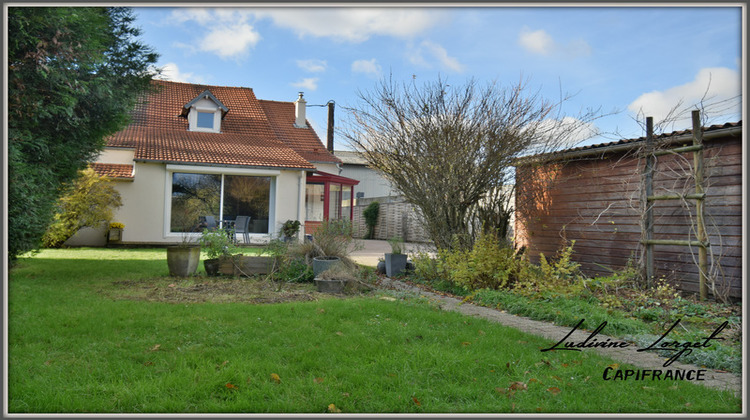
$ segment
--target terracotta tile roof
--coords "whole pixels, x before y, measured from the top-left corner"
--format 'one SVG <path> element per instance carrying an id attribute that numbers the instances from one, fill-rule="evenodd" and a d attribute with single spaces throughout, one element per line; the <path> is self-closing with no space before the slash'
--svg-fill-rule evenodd
<path id="1" fill-rule="evenodd" d="M 118 179 L 134 179 L 134 165 L 122 164 L 94 163 L 90 164 L 94 170 L 98 175 Z"/>
<path id="2" fill-rule="evenodd" d="M 305 169 L 314 169 L 313 165 L 292 147 L 279 139 L 261 105 L 250 88 L 201 85 L 154 80 L 152 84 L 156 90 L 148 94 L 143 102 L 133 111 L 131 124 L 108 139 L 108 145 L 112 147 L 131 147 L 135 149 L 134 160 L 139 161 L 150 161 L 220 165 L 232 165 Z M 229 109 L 221 124 L 221 133 L 213 133 L 189 131 L 187 118 L 179 116 L 184 106 L 206 90 L 209 91 Z M 313 137 L 318 138 L 310 128 Z"/>
<path id="3" fill-rule="evenodd" d="M 308 122 L 308 128 L 297 128 L 294 126 L 295 116 L 295 104 L 292 102 L 283 102 L 264 100 L 259 100 L 278 138 L 310 162 L 341 163 L 341 160 L 329 153 L 326 147 Z"/>

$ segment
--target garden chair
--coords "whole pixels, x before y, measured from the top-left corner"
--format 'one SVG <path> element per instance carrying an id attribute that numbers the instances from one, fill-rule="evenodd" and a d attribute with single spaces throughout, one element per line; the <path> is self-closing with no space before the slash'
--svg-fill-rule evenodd
<path id="1" fill-rule="evenodd" d="M 242 234 L 243 236 L 244 243 L 249 243 L 249 232 L 250 216 L 237 216 L 235 222 L 235 234 Z"/>

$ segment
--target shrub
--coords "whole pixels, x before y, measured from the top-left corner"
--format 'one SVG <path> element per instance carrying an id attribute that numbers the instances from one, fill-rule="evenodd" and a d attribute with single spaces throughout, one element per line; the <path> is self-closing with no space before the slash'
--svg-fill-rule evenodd
<path id="1" fill-rule="evenodd" d="M 227 231 L 220 229 L 204 229 L 199 242 L 204 252 L 206 252 L 209 259 L 213 259 L 225 256 L 229 256 L 236 252 L 237 248 L 232 239 L 233 234 L 228 234 Z"/>
<path id="2" fill-rule="evenodd" d="M 369 204 L 367 208 L 362 213 L 365 219 L 365 223 L 367 227 L 367 233 L 365 239 L 374 239 L 374 230 L 378 220 L 380 206 L 379 202 L 376 201 Z"/>
<path id="3" fill-rule="evenodd" d="M 540 253 L 540 264 L 536 266 L 527 262 L 519 264 L 520 280 L 514 286 L 514 290 L 521 294 L 529 296 L 538 294 L 545 295 L 580 295 L 585 289 L 585 278 L 579 270 L 580 265 L 572 260 L 573 248 L 575 241 L 571 241 L 569 245 L 565 246 L 557 252 L 556 258 L 550 262 L 544 255 Z"/>
<path id="4" fill-rule="evenodd" d="M 452 250 L 443 250 L 439 253 L 441 261 L 441 269 L 446 271 L 454 283 L 471 291 L 485 288 L 498 289 L 507 287 L 517 280 L 520 267 L 519 261 L 513 248 L 501 246 L 496 236 L 482 233 L 474 244 L 472 249 L 467 251 L 456 248 Z"/>
<path id="5" fill-rule="evenodd" d="M 79 176 L 72 184 L 65 195 L 60 198 L 57 203 L 57 212 L 54 217 L 53 223 L 49 226 L 42 239 L 43 245 L 47 247 L 60 247 L 79 230 L 85 227 L 97 228 L 107 226 L 114 213 L 115 209 L 120 207 L 122 203 L 120 195 L 112 185 L 108 178 L 100 176 L 90 167 L 79 172 Z"/>
<path id="6" fill-rule="evenodd" d="M 449 276 L 442 270 L 441 265 L 438 259 L 433 257 L 426 252 L 418 251 L 410 255 L 411 260 L 414 265 L 414 269 L 413 276 L 422 281 L 434 281 L 444 279 Z"/>

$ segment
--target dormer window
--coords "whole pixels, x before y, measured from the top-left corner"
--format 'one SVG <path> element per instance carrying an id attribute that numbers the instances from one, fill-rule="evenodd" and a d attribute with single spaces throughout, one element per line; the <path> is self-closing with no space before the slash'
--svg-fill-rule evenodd
<path id="1" fill-rule="evenodd" d="M 221 132 L 221 123 L 225 115 L 229 111 L 227 107 L 212 94 L 209 90 L 205 91 L 192 100 L 188 103 L 184 105 L 181 116 L 188 118 L 190 131 L 212 132 L 217 133 Z"/>
<path id="2" fill-rule="evenodd" d="M 214 120 L 215 112 L 197 111 L 197 115 L 196 126 L 198 128 L 204 128 L 214 130 Z"/>

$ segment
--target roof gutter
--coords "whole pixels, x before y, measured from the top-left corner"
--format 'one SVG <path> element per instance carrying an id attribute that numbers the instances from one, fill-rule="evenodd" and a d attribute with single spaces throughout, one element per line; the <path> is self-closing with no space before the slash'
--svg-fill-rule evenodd
<path id="1" fill-rule="evenodd" d="M 645 137 L 634 141 L 625 143 L 580 150 L 557 152 L 544 155 L 539 155 L 519 158 L 514 161 L 514 166 L 529 164 L 535 162 L 544 162 L 585 158 L 612 153 L 626 152 L 636 148 L 645 141 Z M 736 127 L 722 128 L 703 132 L 703 140 L 710 140 L 718 138 L 740 136 L 742 135 L 742 125 Z M 670 145 L 687 141 L 692 141 L 693 138 L 692 133 L 667 137 L 663 139 L 657 139 L 658 145 Z M 545 155 L 549 159 L 543 159 Z"/>

